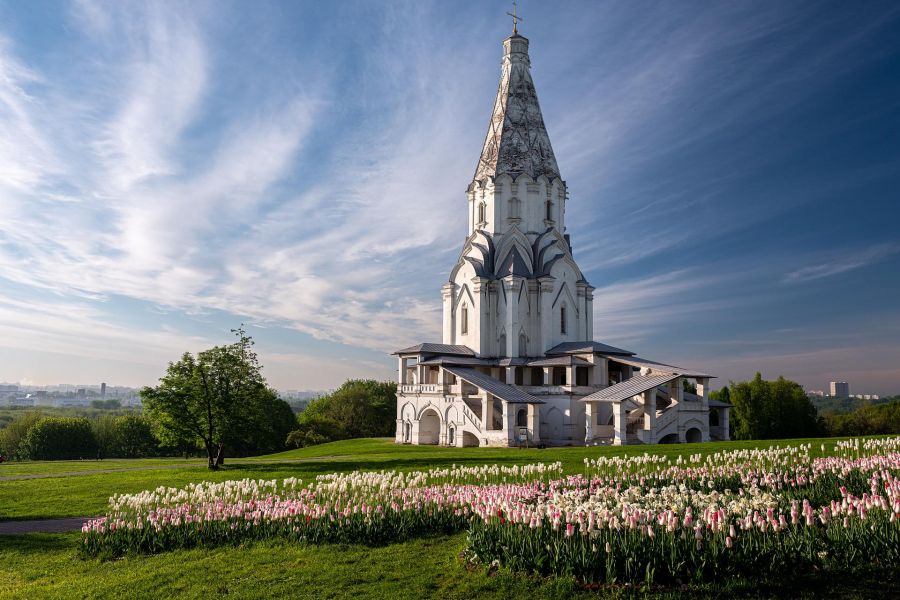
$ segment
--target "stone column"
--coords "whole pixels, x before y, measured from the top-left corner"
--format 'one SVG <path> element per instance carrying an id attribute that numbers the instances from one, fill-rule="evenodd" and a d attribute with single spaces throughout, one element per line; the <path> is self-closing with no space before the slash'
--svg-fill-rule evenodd
<path id="1" fill-rule="evenodd" d="M 587 286 L 585 292 L 585 312 L 586 334 L 586 341 L 593 341 L 593 291 L 595 288 L 591 286 Z"/>
<path id="2" fill-rule="evenodd" d="M 519 313 L 519 300 L 518 302 L 519 289 L 522 278 L 510 275 L 502 279 L 506 295 L 506 356 L 513 357 L 518 357 Z"/>
<path id="3" fill-rule="evenodd" d="M 700 396 L 701 401 L 703 408 L 708 408 L 708 398 L 709 378 L 698 378 L 696 381 L 697 395 Z"/>
<path id="4" fill-rule="evenodd" d="M 627 445 L 627 412 L 621 402 L 614 402 L 612 406 L 613 411 L 614 438 L 613 443 L 615 445 Z"/>
<path id="5" fill-rule="evenodd" d="M 724 407 L 719 409 L 720 417 L 720 424 L 722 428 L 722 439 L 726 441 L 730 440 L 730 426 L 729 419 L 730 407 Z"/>
<path id="6" fill-rule="evenodd" d="M 515 385 L 515 371 L 516 367 L 511 366 L 505 368 L 506 374 L 506 383 L 509 385 Z M 523 380 L 524 383 L 524 377 Z"/>
<path id="7" fill-rule="evenodd" d="M 542 355 L 553 346 L 553 339 L 552 328 L 554 323 L 559 321 L 553 319 L 553 312 L 552 308 L 554 284 L 552 279 L 541 279 L 539 308 L 540 310 L 540 336 L 539 345 L 535 349 L 535 355 Z"/>
<path id="8" fill-rule="evenodd" d="M 575 386 L 575 377 L 574 379 L 575 371 L 575 367 L 571 365 L 565 367 L 566 379 L 566 385 L 571 386 Z"/>
<path id="9" fill-rule="evenodd" d="M 516 445 L 515 414 L 514 405 L 510 405 L 510 403 L 504 400 L 501 401 L 502 411 L 502 427 L 507 439 L 507 445 Z"/>
<path id="10" fill-rule="evenodd" d="M 594 409 L 595 407 L 595 402 L 586 402 L 585 405 L 585 439 L 584 437 L 585 444 L 590 444 L 593 440 L 594 435 L 593 431 L 593 427 L 596 418 Z"/>
<path id="11" fill-rule="evenodd" d="M 540 415 L 539 411 L 540 405 L 536 404 L 528 404 L 528 426 L 531 436 L 531 443 L 536 444 L 540 444 Z"/>
<path id="12" fill-rule="evenodd" d="M 455 344 L 455 329 L 454 325 L 455 321 L 453 313 L 453 297 L 455 289 L 455 284 L 451 283 L 447 283 L 441 287 L 443 307 L 443 343 L 448 344 Z"/>
<path id="13" fill-rule="evenodd" d="M 492 429 L 492 398 L 489 394 L 485 392 L 482 397 L 482 426 L 485 431 L 488 431 Z"/>
<path id="14" fill-rule="evenodd" d="M 644 414 L 644 443 L 651 444 L 656 442 L 656 388 L 643 392 Z"/>
<path id="15" fill-rule="evenodd" d="M 401 386 L 407 384 L 407 359 L 403 357 L 398 357 L 399 368 L 399 375 L 398 380 Z"/>
<path id="16" fill-rule="evenodd" d="M 608 367 L 608 360 L 604 357 L 595 357 L 594 363 L 594 367 L 590 369 L 589 382 L 590 385 L 598 385 L 602 387 L 608 387 L 609 380 Z"/>
<path id="17" fill-rule="evenodd" d="M 552 367 L 543 367 L 543 381 L 545 386 L 551 385 L 551 379 Z"/>

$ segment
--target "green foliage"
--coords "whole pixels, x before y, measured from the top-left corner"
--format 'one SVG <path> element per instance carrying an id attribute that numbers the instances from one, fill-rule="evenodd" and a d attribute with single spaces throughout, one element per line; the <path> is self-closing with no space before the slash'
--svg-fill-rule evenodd
<path id="1" fill-rule="evenodd" d="M 301 420 L 298 428 L 290 433 L 287 438 L 287 446 L 294 448 L 306 447 L 333 441 L 341 440 L 348 438 L 346 430 L 341 423 L 329 417 L 320 415 L 315 415 Z"/>
<path id="2" fill-rule="evenodd" d="M 393 435 L 396 427 L 396 384 L 392 382 L 380 382 L 373 380 L 348 380 L 340 388 L 329 394 L 314 399 L 299 416 L 299 429 L 292 436 L 289 445 L 304 446 L 347 438 L 374 437 L 385 437 Z"/>
<path id="3" fill-rule="evenodd" d="M 862 400 L 855 398 L 823 397 L 814 397 L 810 399 L 821 415 L 827 412 L 842 413 L 849 413 L 866 406 L 884 404 L 888 403 L 895 400 L 900 401 L 900 396 L 888 397 L 875 400 Z"/>
<path id="4" fill-rule="evenodd" d="M 121 402 L 117 399 L 110 399 L 104 400 L 100 399 L 98 400 L 92 400 L 90 404 L 92 408 L 104 410 L 115 410 L 121 408 Z"/>
<path id="5" fill-rule="evenodd" d="M 837 436 L 893 434 L 900 433 L 900 400 L 894 400 L 886 404 L 872 405 L 865 405 L 848 414 L 825 413 L 824 418 L 825 426 L 829 434 Z"/>
<path id="6" fill-rule="evenodd" d="M 816 411 L 803 389 L 798 383 L 780 377 L 775 381 L 763 380 L 758 372 L 754 379 L 748 382 L 732 383 L 729 391 L 730 402 L 735 406 L 731 412 L 731 430 L 733 439 L 775 439 L 793 437 L 811 437 L 819 434 L 821 430 Z"/>
<path id="7" fill-rule="evenodd" d="M 21 444 L 20 453 L 23 457 L 33 460 L 47 460 L 93 458 L 97 456 L 98 446 L 90 421 L 83 417 L 43 417 L 34 424 L 29 430 Z"/>
<path id="8" fill-rule="evenodd" d="M 170 363 L 166 373 L 156 388 L 144 387 L 141 394 L 147 413 L 153 422 L 157 434 L 164 444 L 179 447 L 199 444 L 206 449 L 209 468 L 214 469 L 223 463 L 226 447 L 239 454 L 283 448 L 287 430 L 287 413 L 291 412 L 290 421 L 293 427 L 293 415 L 289 407 L 278 399 L 276 392 L 267 386 L 256 354 L 252 349 L 253 341 L 242 328 L 233 331 L 238 339 L 230 345 L 218 346 L 194 355 L 186 352 L 178 362 Z"/>
<path id="9" fill-rule="evenodd" d="M 21 444 L 26 437 L 29 431 L 43 416 L 40 411 L 28 411 L 16 417 L 4 428 L 0 432 L 0 454 L 9 458 L 21 458 Z"/>
<path id="10" fill-rule="evenodd" d="M 102 457 L 137 458 L 152 456 L 157 453 L 157 441 L 153 434 L 151 424 L 147 418 L 139 415 L 125 415 L 117 417 L 103 416 L 91 421 Z"/>
<path id="11" fill-rule="evenodd" d="M 90 420 L 91 427 L 98 446 L 99 456 L 106 457 L 117 456 L 117 445 L 116 417 L 109 415 L 104 415 Z"/>

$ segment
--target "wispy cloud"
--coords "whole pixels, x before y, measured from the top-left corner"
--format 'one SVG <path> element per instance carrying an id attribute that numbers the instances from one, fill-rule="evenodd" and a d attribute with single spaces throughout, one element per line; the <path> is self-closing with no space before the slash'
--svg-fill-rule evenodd
<path id="1" fill-rule="evenodd" d="M 815 264 L 802 267 L 787 273 L 784 277 L 784 281 L 792 283 L 802 283 L 832 276 L 868 266 L 883 260 L 900 252 L 900 244 L 889 243 L 885 244 L 878 244 L 864 249 L 833 256 Z"/>

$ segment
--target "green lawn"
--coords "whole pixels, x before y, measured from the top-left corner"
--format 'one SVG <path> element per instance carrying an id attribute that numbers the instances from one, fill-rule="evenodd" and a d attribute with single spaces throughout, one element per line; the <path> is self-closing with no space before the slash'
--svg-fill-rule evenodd
<path id="1" fill-rule="evenodd" d="M 171 552 L 147 557 L 132 557 L 108 562 L 78 559 L 75 549 L 80 534 L 0 536 L 0 598 L 82 597 L 208 597 L 397 598 L 489 598 L 528 597 L 543 598 L 644 596 L 636 588 L 610 588 L 589 592 L 578 588 L 568 579 L 537 580 L 503 570 L 489 573 L 480 568 L 468 568 L 460 558 L 466 535 L 421 539 L 381 547 L 341 546 L 307 547 L 282 543 Z M 192 482 L 250 477 L 267 479 L 293 476 L 309 479 L 318 474 L 357 469 L 420 469 L 453 464 L 525 463 L 562 461 L 568 472 L 580 472 L 584 458 L 612 454 L 693 454 L 748 447 L 766 447 L 773 444 L 741 442 L 654 447 L 529 449 L 451 449 L 394 445 L 388 440 L 352 440 L 262 457 L 227 461 L 226 469 L 210 473 L 202 463 L 173 459 L 127 461 L 32 463 L 0 465 L 0 475 L 75 472 L 74 465 L 97 468 L 123 468 L 146 467 L 150 470 L 49 477 L 34 480 L 0 481 L 0 518 L 7 520 L 102 514 L 110 494 L 135 492 L 163 485 L 179 486 Z M 730 582 L 710 588 L 652 590 L 651 597 L 680 597 L 685 592 L 698 597 L 767 596 L 774 594 L 796 597 L 870 597 L 881 589 L 896 589 L 897 579 L 879 572 L 879 581 L 831 581 L 821 577 L 803 584 L 802 590 L 760 590 L 751 582 Z M 822 442 L 832 448 L 836 439 L 808 440 L 816 454 Z"/>

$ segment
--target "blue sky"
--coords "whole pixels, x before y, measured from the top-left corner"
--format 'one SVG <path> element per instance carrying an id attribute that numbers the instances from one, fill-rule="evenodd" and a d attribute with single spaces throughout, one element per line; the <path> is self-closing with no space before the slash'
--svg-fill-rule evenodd
<path id="1" fill-rule="evenodd" d="M 465 189 L 472 177 L 496 92 L 502 40 L 510 31 L 506 2 L 339 2 L 8 2 L 0 4 L 0 381 L 151 384 L 180 353 L 226 342 L 229 328 L 247 322 L 272 384 L 282 389 L 323 389 L 354 376 L 393 378 L 392 349 L 440 337 L 440 290 L 465 238 Z M 576 258 L 594 287 L 596 338 L 661 360 L 714 372 L 723 380 L 783 374 L 817 390 L 844 378 L 856 393 L 900 393 L 900 6 L 892 2 L 523 2 L 521 32 L 531 39 L 532 70 L 551 140 L 571 194 L 567 215 Z"/>

